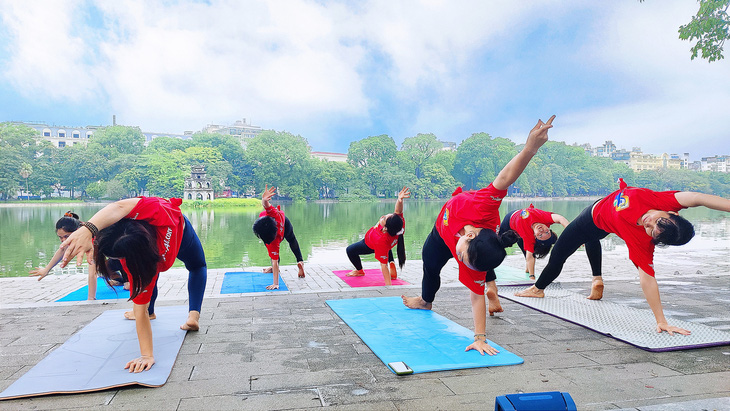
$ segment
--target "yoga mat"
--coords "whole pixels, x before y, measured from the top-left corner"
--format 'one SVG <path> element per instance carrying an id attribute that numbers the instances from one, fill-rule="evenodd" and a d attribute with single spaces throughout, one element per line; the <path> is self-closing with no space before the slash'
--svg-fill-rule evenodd
<path id="1" fill-rule="evenodd" d="M 128 299 L 130 295 L 129 290 L 124 290 L 122 284 L 110 288 L 103 278 L 97 278 L 97 285 L 96 298 L 97 300 L 118 299 Z M 88 298 L 88 284 L 78 289 L 55 301 L 57 302 L 80 301 L 86 301 Z"/>
<path id="2" fill-rule="evenodd" d="M 365 276 L 357 277 L 348 277 L 345 275 L 353 270 L 335 270 L 333 273 L 351 287 L 362 287 L 385 286 L 385 283 L 381 269 L 364 269 Z M 392 285 L 409 285 L 409 283 L 398 278 L 399 279 L 391 280 Z"/>
<path id="3" fill-rule="evenodd" d="M 273 274 L 260 272 L 225 272 L 220 294 L 246 293 L 257 292 L 289 291 L 281 276 L 279 276 L 279 289 L 273 290 L 267 290 L 266 286 L 273 284 Z"/>
<path id="4" fill-rule="evenodd" d="M 88 392 L 136 384 L 151 387 L 158 387 L 164 385 L 169 376 L 184 339 L 186 332 L 178 328 L 187 320 L 188 306 L 158 306 L 156 309 L 157 319 L 151 321 L 152 326 L 155 363 L 150 370 L 139 373 L 131 373 L 123 368 L 127 362 L 140 356 L 135 321 L 127 320 L 123 317 L 124 310 L 112 310 L 104 312 L 43 359 L 0 394 L 0 399 L 8 399 L 52 394 Z"/>
<path id="5" fill-rule="evenodd" d="M 465 352 L 465 348 L 473 342 L 473 331 L 462 326 L 430 310 L 410 309 L 404 306 L 400 297 L 382 297 L 333 300 L 325 301 L 331 308 L 363 341 L 384 364 L 401 361 L 408 365 L 416 373 L 471 368 L 521 364 L 524 360 L 489 340 L 489 344 L 500 352 L 494 356 L 482 355 L 477 351 L 472 350 Z"/>
<path id="6" fill-rule="evenodd" d="M 545 298 L 518 297 L 513 295 L 516 289 L 511 287 L 500 289 L 499 295 L 504 298 L 608 336 L 645 350 L 655 352 L 671 351 L 725 345 L 730 345 L 730 333 L 712 328 L 705 325 L 671 318 L 667 318 L 669 324 L 692 331 L 690 336 L 676 334 L 672 336 L 665 332 L 660 334 L 655 331 L 656 321 L 650 309 L 639 309 L 603 300 L 587 300 L 586 296 L 562 289 L 559 283 L 552 283 L 545 291 Z"/>
<path id="7" fill-rule="evenodd" d="M 497 277 L 496 281 L 498 285 L 531 285 L 535 282 L 529 279 L 529 274 L 524 271 L 524 269 L 520 269 L 509 266 L 500 266 L 495 269 L 496 277 Z"/>

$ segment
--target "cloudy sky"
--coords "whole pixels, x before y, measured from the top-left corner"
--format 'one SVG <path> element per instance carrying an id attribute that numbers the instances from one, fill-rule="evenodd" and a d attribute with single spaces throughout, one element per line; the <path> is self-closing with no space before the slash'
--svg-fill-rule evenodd
<path id="1" fill-rule="evenodd" d="M 37 121 L 66 126 L 107 125 L 115 114 L 118 124 L 138 126 L 145 131 L 176 133 L 201 130 L 206 124 L 229 124 L 244 118 L 256 126 L 303 135 L 315 151 L 346 152 L 351 141 L 387 133 L 398 143 L 418 133 L 433 133 L 441 140 L 460 142 L 479 131 L 521 142 L 537 119 L 557 115 L 550 139 L 596 145 L 611 139 L 622 149 L 637 146 L 650 153 L 690 153 L 690 158 L 730 153 L 730 51 L 722 61 L 690 60 L 690 42 L 679 40 L 677 30 L 697 12 L 698 3 L 688 0 L 625 0 L 593 2 L 578 0 L 487 1 L 483 0 L 404 0 L 341 1 L 307 0 L 253 1 L 226 0 L 192 1 L 44 1 L 0 0 L 0 121 Z"/>

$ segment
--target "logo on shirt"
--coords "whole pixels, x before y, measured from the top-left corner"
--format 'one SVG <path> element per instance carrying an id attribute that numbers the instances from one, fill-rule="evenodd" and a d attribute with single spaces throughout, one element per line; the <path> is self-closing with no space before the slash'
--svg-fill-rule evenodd
<path id="1" fill-rule="evenodd" d="M 475 280 L 474 282 L 479 285 L 483 287 L 485 285 L 486 281 L 484 280 Z"/>
<path id="2" fill-rule="evenodd" d="M 383 256 L 379 256 L 376 258 L 381 259 L 386 259 L 387 257 L 387 255 L 381 255 Z"/>
<path id="3" fill-rule="evenodd" d="M 617 194 L 614 199 L 613 204 L 615 211 L 620 211 L 629 207 L 629 197 L 621 191 L 621 192 L 617 193 Z"/>
<path id="4" fill-rule="evenodd" d="M 492 196 L 491 195 L 491 199 L 494 201 L 502 201 L 504 197 Z"/>
<path id="5" fill-rule="evenodd" d="M 167 231 L 163 242 L 165 249 L 165 253 L 162 254 L 163 261 L 166 261 L 166 256 L 169 251 L 170 247 L 170 243 L 172 234 L 172 229 L 168 226 Z"/>
<path id="6" fill-rule="evenodd" d="M 528 210 L 526 209 L 522 209 L 524 210 L 521 210 L 520 216 L 522 219 L 526 219 L 528 218 L 530 214 Z"/>
<path id="7" fill-rule="evenodd" d="M 444 226 L 448 226 L 449 212 L 449 208 L 445 209 L 442 223 Z"/>

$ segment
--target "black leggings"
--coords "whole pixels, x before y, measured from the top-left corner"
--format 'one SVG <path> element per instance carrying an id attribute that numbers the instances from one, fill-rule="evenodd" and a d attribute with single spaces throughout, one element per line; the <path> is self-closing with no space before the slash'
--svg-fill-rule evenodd
<path id="1" fill-rule="evenodd" d="M 539 289 L 544 289 L 558 277 L 561 272 L 565 262 L 581 245 L 585 244 L 585 250 L 589 260 L 593 276 L 601 276 L 602 250 L 600 240 L 606 237 L 609 233 L 598 228 L 593 221 L 592 212 L 593 204 L 582 211 L 564 230 L 553 247 L 547 264 L 540 275 L 535 285 Z"/>
<path id="2" fill-rule="evenodd" d="M 440 273 L 443 267 L 453 256 L 450 250 L 443 240 L 435 226 L 425 241 L 422 251 L 423 270 L 422 289 L 422 298 L 426 303 L 431 303 L 435 300 L 435 296 L 440 287 Z M 496 280 L 496 274 L 494 270 L 490 270 L 486 272 L 485 281 L 490 282 Z"/>
<path id="3" fill-rule="evenodd" d="M 349 259 L 357 271 L 358 270 L 362 270 L 362 264 L 360 256 L 363 255 L 373 254 L 375 251 L 366 245 L 365 241 L 364 239 L 356 243 L 350 245 L 346 248 L 346 252 Z M 389 250 L 388 255 L 388 261 L 393 263 L 394 259 L 391 249 Z"/>
<path id="4" fill-rule="evenodd" d="M 303 260 L 302 254 L 297 240 L 293 230 L 293 227 L 288 217 L 285 217 L 284 238 L 289 244 L 291 250 L 295 256 L 298 262 L 302 262 Z"/>

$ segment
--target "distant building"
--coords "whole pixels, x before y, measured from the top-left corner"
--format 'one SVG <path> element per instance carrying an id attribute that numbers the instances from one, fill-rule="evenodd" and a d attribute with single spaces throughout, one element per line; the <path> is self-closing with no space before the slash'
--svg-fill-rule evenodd
<path id="1" fill-rule="evenodd" d="M 157 138 L 162 137 L 176 138 L 184 140 L 188 140 L 192 139 L 192 131 L 187 131 L 182 134 L 172 133 L 166 133 L 144 132 L 143 130 L 142 134 L 145 138 L 145 146 L 149 145 L 151 141 Z"/>
<path id="2" fill-rule="evenodd" d="M 25 125 L 38 131 L 40 136 L 49 141 L 56 147 L 61 148 L 81 143 L 85 145 L 93 134 L 104 126 L 73 127 L 49 125 L 44 123 L 26 122 L 18 122 L 14 121 L 10 124 L 17 125 Z"/>
<path id="3" fill-rule="evenodd" d="M 347 162 L 347 154 L 340 153 L 326 152 L 317 152 L 313 151 L 309 154 L 314 158 L 335 162 Z"/>
<path id="4" fill-rule="evenodd" d="M 232 125 L 223 125 L 209 124 L 201 131 L 209 133 L 215 133 L 229 135 L 236 137 L 244 148 L 246 147 L 247 143 L 257 135 L 262 132 L 262 128 L 259 126 L 254 126 L 246 122 L 245 117 L 242 121 L 238 120 Z"/>
<path id="5" fill-rule="evenodd" d="M 628 165 L 633 171 L 664 169 L 681 169 L 684 162 L 678 155 L 674 154 L 670 155 L 665 153 L 659 156 L 651 154 L 635 153 L 631 153 Z"/>
<path id="6" fill-rule="evenodd" d="M 726 155 L 721 156 L 703 157 L 700 163 L 700 171 L 711 171 L 727 173 L 730 172 L 730 168 L 728 168 L 728 159 L 730 159 L 730 156 Z"/>
<path id="7" fill-rule="evenodd" d="M 439 139 L 439 142 L 443 145 L 442 150 L 449 151 L 454 151 L 457 149 L 457 145 L 455 142 L 445 141 L 440 141 Z"/>
<path id="8" fill-rule="evenodd" d="M 197 200 L 214 201 L 214 189 L 210 179 L 207 175 L 203 166 L 193 166 L 191 169 L 191 176 L 185 178 L 183 199 L 188 200 Z"/>

